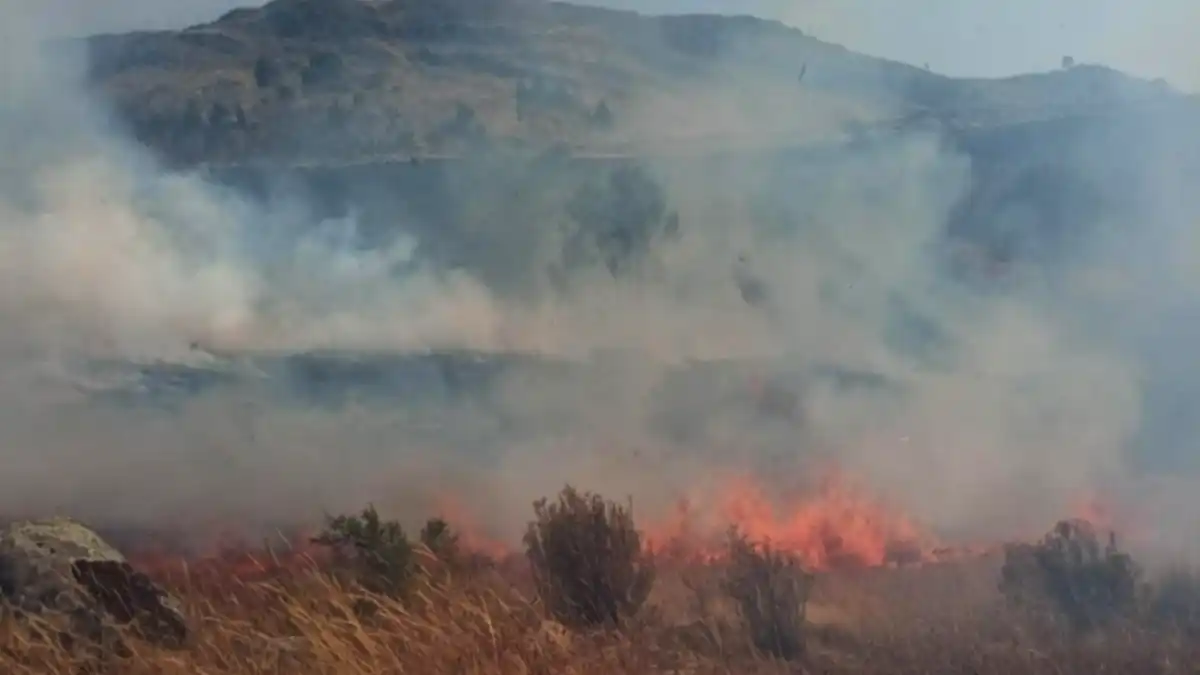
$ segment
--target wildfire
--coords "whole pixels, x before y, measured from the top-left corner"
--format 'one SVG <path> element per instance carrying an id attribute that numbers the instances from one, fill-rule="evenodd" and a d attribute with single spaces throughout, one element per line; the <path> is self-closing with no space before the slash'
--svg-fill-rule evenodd
<path id="1" fill-rule="evenodd" d="M 139 534 L 126 534 L 121 539 L 132 563 L 139 569 L 158 579 L 179 584 L 194 584 L 232 579 L 251 581 L 271 579 L 281 574 L 318 567 L 330 559 L 330 550 L 314 541 L 316 530 L 295 528 L 276 532 L 272 537 L 258 540 L 237 534 L 237 530 L 205 527 L 204 531 L 214 532 L 211 536 L 191 535 L 188 545 L 165 533 L 143 532 Z M 445 496 L 437 501 L 435 513 L 449 524 L 457 537 L 460 548 L 465 553 L 503 562 L 513 554 L 511 548 L 483 533 L 458 500 Z M 205 542 L 201 547 L 194 542 Z"/>
<path id="2" fill-rule="evenodd" d="M 254 541 L 226 532 L 214 535 L 203 548 L 171 545 L 168 540 L 149 533 L 139 538 L 130 551 L 129 559 L 139 569 L 161 580 L 191 584 L 225 580 L 231 578 L 246 581 L 265 579 L 286 571 L 312 567 L 325 559 L 328 552 L 311 541 L 312 534 L 297 530 L 279 534 L 270 541 Z"/>
<path id="3" fill-rule="evenodd" d="M 958 550 L 938 549 L 913 522 L 874 498 L 840 471 L 830 470 L 814 488 L 779 496 L 748 476 L 736 476 L 722 481 L 715 497 L 707 499 L 682 499 L 670 515 L 657 519 L 640 518 L 645 541 L 651 551 L 668 559 L 712 561 L 723 557 L 730 526 L 755 543 L 769 543 L 773 549 L 793 555 L 810 571 L 871 567 L 957 558 Z M 243 580 L 269 577 L 275 572 L 321 563 L 328 551 L 311 543 L 311 533 L 297 530 L 258 544 L 229 536 L 209 538 L 211 544 L 202 551 L 155 545 L 153 536 L 139 540 L 131 557 L 137 566 L 157 576 L 193 581 L 210 576 L 233 576 Z M 437 501 L 434 512 L 452 526 L 462 551 L 500 561 L 513 557 L 518 549 L 487 535 L 461 501 L 445 495 Z"/>
<path id="4" fill-rule="evenodd" d="M 1154 519 L 1130 502 L 1120 499 L 1115 495 L 1095 490 L 1078 495 L 1072 502 L 1068 511 L 1072 518 L 1086 521 L 1099 531 L 1117 536 L 1119 544 L 1123 547 L 1129 544 L 1136 546 L 1149 544 L 1158 536 L 1153 525 Z"/>
<path id="5" fill-rule="evenodd" d="M 769 543 L 774 549 L 795 555 L 808 569 L 823 570 L 836 568 L 877 566 L 921 561 L 926 557 L 925 537 L 911 522 L 870 497 L 837 470 L 826 473 L 816 490 L 773 502 L 759 483 L 745 477 L 735 478 L 727 484 L 712 509 L 705 513 L 690 501 L 681 501 L 672 517 L 648 530 L 647 538 L 652 549 L 663 553 L 711 559 L 721 556 L 722 544 L 720 528 L 733 526 L 752 541 Z"/>
<path id="6" fill-rule="evenodd" d="M 1071 511 L 1072 517 L 1091 523 L 1095 527 L 1105 530 L 1118 530 L 1114 510 L 1107 501 L 1097 494 L 1090 494 L 1076 500 Z"/>
<path id="7" fill-rule="evenodd" d="M 458 498 L 444 494 L 437 501 L 437 514 L 451 526 L 458 537 L 458 544 L 466 551 L 499 560 L 512 555 L 511 547 L 485 533 L 485 529 L 479 526 L 477 520 L 469 515 L 469 511 Z"/>

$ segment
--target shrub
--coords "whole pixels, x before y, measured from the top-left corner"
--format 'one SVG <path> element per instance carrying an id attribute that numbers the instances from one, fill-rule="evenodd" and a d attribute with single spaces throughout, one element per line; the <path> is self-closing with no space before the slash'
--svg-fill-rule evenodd
<path id="1" fill-rule="evenodd" d="M 310 56 L 307 65 L 301 73 L 301 80 L 305 87 L 331 84 L 337 81 L 341 76 L 345 68 L 343 58 L 335 52 L 320 52 Z"/>
<path id="2" fill-rule="evenodd" d="M 1114 534 L 1110 534 L 1107 545 L 1102 545 L 1094 528 L 1086 521 L 1073 520 L 1059 522 L 1052 531 L 1037 544 L 1010 545 L 1006 547 L 1004 564 L 1001 571 L 1000 591 L 1013 603 L 1027 607 L 1045 607 L 1065 618 L 1070 627 L 1078 631 L 1085 631 L 1104 626 L 1117 619 L 1130 617 L 1136 611 L 1140 572 L 1131 557 L 1117 548 Z"/>
<path id="3" fill-rule="evenodd" d="M 260 56 L 256 61 L 254 67 L 254 76 L 257 87 L 261 89 L 268 89 L 275 86 L 280 83 L 284 72 L 281 66 L 274 60 L 265 56 Z"/>
<path id="4" fill-rule="evenodd" d="M 646 600 L 654 580 L 654 569 L 648 553 L 643 550 L 640 535 L 636 530 L 630 507 L 623 507 L 590 493 L 580 493 L 568 485 L 553 504 L 544 499 L 534 503 L 536 518 L 529 526 L 524 539 L 534 581 L 540 598 L 551 615 L 564 624 L 586 626 L 618 624 L 635 614 Z"/>
<path id="5" fill-rule="evenodd" d="M 1159 629 L 1177 630 L 1190 637 L 1200 637 L 1200 573 L 1186 568 L 1177 568 L 1165 572 L 1149 590 L 1147 601 L 1147 618 L 1152 627 Z"/>
<path id="6" fill-rule="evenodd" d="M 656 244 L 680 237 L 678 213 L 669 211 L 666 192 L 645 168 L 636 164 L 622 164 L 609 172 L 605 180 L 588 180 L 576 190 L 566 204 L 567 215 L 579 226 L 569 237 L 564 246 L 564 255 L 571 266 L 601 261 L 613 276 L 618 276 L 638 267 L 651 253 Z"/>
<path id="7" fill-rule="evenodd" d="M 615 119 L 612 111 L 605 100 L 601 99 L 590 115 L 590 120 L 593 126 L 599 129 L 607 131 L 612 129 L 615 124 Z"/>
<path id="8" fill-rule="evenodd" d="M 454 533 L 447 521 L 440 518 L 432 518 L 426 522 L 419 535 L 420 541 L 435 557 L 444 562 L 455 562 L 459 557 L 460 552 L 458 535 Z"/>
<path id="9" fill-rule="evenodd" d="M 796 556 L 773 549 L 768 542 L 758 547 L 735 529 L 730 534 L 727 568 L 723 588 L 736 604 L 752 643 L 759 651 L 786 660 L 796 660 L 804 654 L 804 626 L 807 603 L 813 583 L 813 576 L 804 570 Z"/>
<path id="10" fill-rule="evenodd" d="M 400 525 L 394 521 L 383 521 L 373 506 L 369 506 L 357 515 L 328 517 L 325 530 L 312 542 L 330 548 L 340 565 L 352 571 L 357 582 L 366 590 L 395 597 L 403 594 L 415 576 L 416 570 L 414 549 Z"/>

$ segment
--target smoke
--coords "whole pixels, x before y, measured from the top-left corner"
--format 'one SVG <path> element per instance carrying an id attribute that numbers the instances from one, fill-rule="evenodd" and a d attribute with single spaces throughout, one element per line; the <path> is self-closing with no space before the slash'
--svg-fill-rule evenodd
<path id="1" fill-rule="evenodd" d="M 803 481 L 806 463 L 834 460 L 919 520 L 946 536 L 985 537 L 1036 532 L 1096 490 L 1153 515 L 1163 537 L 1195 536 L 1192 514 L 1191 479 L 1176 476 L 1169 491 L 1137 458 L 1164 449 L 1183 432 L 1146 435 L 1146 392 L 1193 382 L 1181 333 L 1134 327 L 1182 325 L 1196 283 L 1183 185 L 1170 181 L 1180 159 L 1152 151 L 1109 157 L 1127 171 L 1096 178 L 1106 190 L 1133 175 L 1142 181 L 1130 210 L 1093 225 L 1075 249 L 1048 270 L 1015 262 L 1008 278 L 980 291 L 947 265 L 946 224 L 979 175 L 970 158 L 935 134 L 911 134 L 867 148 L 854 147 L 821 161 L 703 159 L 654 163 L 650 169 L 683 227 L 682 237 L 658 242 L 638 272 L 614 277 L 601 267 L 568 267 L 562 284 L 545 271 L 561 262 L 561 230 L 526 199 L 513 211 L 487 211 L 477 236 L 493 238 L 474 264 L 452 265 L 426 257 L 425 224 L 397 216 L 395 239 L 364 247 L 354 219 L 316 221 L 299 196 L 259 203 L 197 175 L 167 171 L 119 132 L 73 71 L 43 57 L 34 25 L 8 28 L 1 60 L 0 144 L 6 149 L 0 183 L 0 423 L 4 456 L 0 511 L 15 514 L 65 511 L 98 521 L 149 526 L 304 522 L 369 501 L 411 520 L 454 495 L 493 532 L 511 537 L 527 516 L 529 501 L 571 482 L 616 497 L 631 495 L 642 513 L 663 513 L 678 495 L 717 496 L 729 471 L 760 471 L 771 482 Z M 98 360 L 217 368 L 210 354 L 282 354 L 325 349 L 374 354 L 462 348 L 535 354 L 586 366 L 579 372 L 505 375 L 475 398 L 424 396 L 412 407 L 365 398 L 338 409 L 296 405 L 273 394 L 290 386 L 277 374 L 259 372 L 168 406 L 116 406 L 97 402 L 85 364 Z M 700 85 L 667 98 L 639 97 L 618 113 L 643 138 L 682 115 L 678 100 L 694 100 L 681 141 L 767 142 L 746 99 L 771 88 L 769 76 L 731 81 L 716 69 Z M 797 373 L 804 421 L 772 422 L 745 406 L 699 405 L 718 378 L 690 386 L 676 407 L 656 417 L 670 374 L 693 360 L 756 359 L 758 375 Z M 835 133 L 839 110 L 886 118 L 889 112 L 817 94 L 774 94 L 770 127 L 795 139 Z M 830 370 L 866 374 L 874 385 L 855 388 L 815 374 Z M 1070 169 L 1090 168 L 1111 143 L 1090 145 L 1092 155 L 1064 159 Z M 503 177 L 476 172 L 478 194 L 497 191 Z M 1148 122 L 1121 131 L 1121 142 L 1150 139 Z M 766 289 L 752 299 L 738 280 Z"/>

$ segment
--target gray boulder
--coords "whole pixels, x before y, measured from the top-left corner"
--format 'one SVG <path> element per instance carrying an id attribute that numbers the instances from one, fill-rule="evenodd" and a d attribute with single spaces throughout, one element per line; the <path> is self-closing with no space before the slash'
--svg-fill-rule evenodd
<path id="1" fill-rule="evenodd" d="M 60 638 L 84 638 L 104 644 L 122 645 L 117 627 L 127 627 L 144 639 L 169 647 L 181 647 L 188 634 L 187 624 L 178 601 L 132 567 L 123 555 L 90 529 L 67 517 L 44 520 L 16 522 L 0 532 L 0 608 L 19 617 L 37 617 L 41 625 L 55 628 Z"/>

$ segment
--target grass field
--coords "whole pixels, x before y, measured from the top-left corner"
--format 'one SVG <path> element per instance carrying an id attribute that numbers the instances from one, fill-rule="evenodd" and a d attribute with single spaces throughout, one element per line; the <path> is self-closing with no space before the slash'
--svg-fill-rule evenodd
<path id="1" fill-rule="evenodd" d="M 38 674 L 94 673 L 251 674 L 485 674 L 880 673 L 1056 673 L 1192 673 L 1200 670 L 1200 644 L 1132 620 L 1081 635 L 1049 617 L 1016 611 L 1006 604 L 996 585 L 1003 555 L 983 554 L 951 562 L 824 571 L 810 576 L 803 626 L 804 650 L 786 659 L 773 657 L 761 645 L 727 581 L 736 566 L 731 557 L 700 559 L 662 554 L 653 557 L 654 583 L 644 604 L 618 622 L 589 627 L 558 622 L 539 598 L 534 559 L 517 553 L 498 560 L 456 549 L 452 557 L 414 545 L 410 583 L 403 594 L 372 592 L 323 548 L 293 549 L 286 553 L 244 552 L 191 562 L 163 556 L 134 557 L 136 564 L 176 595 L 186 608 L 192 633 L 183 649 L 165 649 L 131 637 L 126 657 L 36 639 L 35 625 L 8 620 L 0 633 L 0 672 Z M 616 550 L 611 537 L 604 550 Z"/>

